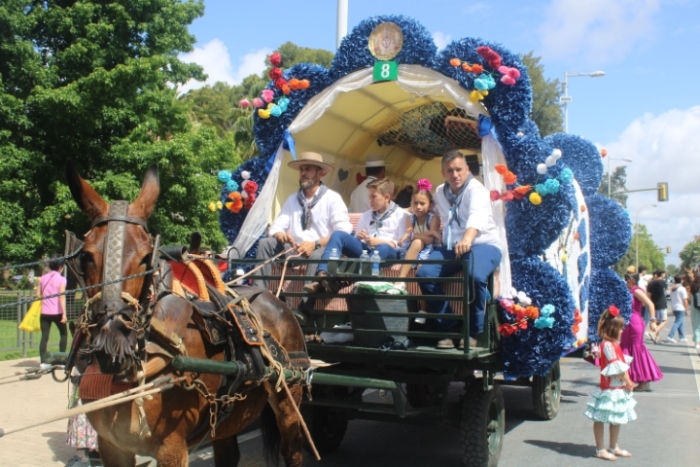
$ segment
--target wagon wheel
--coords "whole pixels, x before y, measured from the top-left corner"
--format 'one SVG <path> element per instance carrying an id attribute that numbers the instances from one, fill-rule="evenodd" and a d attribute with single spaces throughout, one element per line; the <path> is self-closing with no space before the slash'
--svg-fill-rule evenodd
<path id="1" fill-rule="evenodd" d="M 543 420 L 550 420 L 556 417 L 559 410 L 561 397 L 561 373 L 559 361 L 556 361 L 546 376 L 533 376 L 532 394 L 533 406 L 536 416 Z"/>
<path id="2" fill-rule="evenodd" d="M 418 408 L 431 407 L 437 405 L 440 400 L 442 386 L 418 384 L 407 384 L 406 387 L 407 398 L 410 404 L 414 408 Z"/>
<path id="3" fill-rule="evenodd" d="M 310 406 L 304 407 L 302 404 L 302 412 L 314 443 L 320 455 L 328 454 L 336 450 L 340 445 L 344 437 L 348 424 L 348 419 L 347 415 L 344 411 L 334 410 L 326 407 Z"/>
<path id="4" fill-rule="evenodd" d="M 499 461 L 503 443 L 505 424 L 505 413 L 503 396 L 500 387 L 496 386 L 485 392 L 480 380 L 466 387 L 466 393 L 463 399 L 460 426 L 460 437 L 464 467 L 496 467 Z"/>

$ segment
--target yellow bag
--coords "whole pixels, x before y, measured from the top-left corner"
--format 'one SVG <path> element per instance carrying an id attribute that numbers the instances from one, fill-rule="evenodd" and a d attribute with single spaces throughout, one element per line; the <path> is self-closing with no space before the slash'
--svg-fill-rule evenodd
<path id="1" fill-rule="evenodd" d="M 24 318 L 18 328 L 30 332 L 41 332 L 40 320 L 42 308 L 42 300 L 35 300 L 32 304 Z"/>

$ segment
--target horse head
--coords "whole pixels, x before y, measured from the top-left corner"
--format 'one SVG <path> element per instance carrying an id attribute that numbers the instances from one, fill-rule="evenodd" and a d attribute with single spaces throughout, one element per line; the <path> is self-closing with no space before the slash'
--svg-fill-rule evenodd
<path id="1" fill-rule="evenodd" d="M 160 191 L 157 167 L 152 165 L 146 173 L 138 197 L 131 203 L 124 201 L 106 202 L 77 172 L 70 160 L 66 167 L 67 181 L 74 200 L 91 221 L 92 228 L 85 235 L 80 260 L 86 286 L 89 287 L 85 314 L 81 319 L 81 325 L 89 336 L 81 353 L 94 357 L 103 373 L 126 377 L 134 376 L 140 368 L 140 357 L 143 356 L 148 314 L 153 257 L 157 242 L 148 232 L 146 222 L 152 213 Z"/>

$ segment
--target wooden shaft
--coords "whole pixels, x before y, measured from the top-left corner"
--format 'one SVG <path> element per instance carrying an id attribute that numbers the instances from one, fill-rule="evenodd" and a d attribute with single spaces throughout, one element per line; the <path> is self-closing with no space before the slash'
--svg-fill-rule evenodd
<path id="1" fill-rule="evenodd" d="M 292 247 L 268 259 L 245 274 L 225 284 L 230 285 L 234 284 L 239 281 L 244 279 L 256 272 L 260 269 L 265 265 L 286 254 L 294 250 L 293 246 Z"/>

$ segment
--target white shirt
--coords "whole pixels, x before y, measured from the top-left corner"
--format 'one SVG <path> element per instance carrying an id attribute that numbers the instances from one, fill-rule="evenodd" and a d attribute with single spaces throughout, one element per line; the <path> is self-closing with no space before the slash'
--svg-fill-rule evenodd
<path id="1" fill-rule="evenodd" d="M 340 195 L 334 191 L 329 189 L 311 210 L 311 227 L 307 230 L 302 230 L 301 219 L 303 210 L 298 201 L 296 193 L 290 196 L 285 202 L 279 215 L 269 228 L 269 235 L 272 236 L 277 233 L 289 231 L 296 242 L 311 241 L 316 241 L 331 234 L 335 231 L 352 232 L 352 226 L 349 219 L 348 211 Z"/>
<path id="2" fill-rule="evenodd" d="M 356 187 L 351 194 L 350 201 L 349 212 L 354 213 L 363 213 L 371 209 L 369 202 L 369 196 L 367 188 L 367 184 L 376 179 L 376 177 L 368 176 L 365 180 Z"/>
<path id="3" fill-rule="evenodd" d="M 403 209 L 397 206 L 396 210 L 392 214 L 382 221 L 382 226 L 378 230 L 377 223 L 372 223 L 373 219 L 373 210 L 365 211 L 359 219 L 356 230 L 358 232 L 365 230 L 370 236 L 379 238 L 393 242 L 393 247 L 396 248 L 398 244 L 398 240 L 405 234 L 407 222 L 406 220 L 411 215 Z M 377 217 L 381 218 L 382 214 Z"/>
<path id="4" fill-rule="evenodd" d="M 684 300 L 688 299 L 687 291 L 684 286 L 679 286 L 674 290 L 670 292 L 672 307 L 672 311 L 686 311 Z"/>
<path id="5" fill-rule="evenodd" d="M 645 291 L 647 291 L 648 283 L 648 279 L 644 276 L 640 275 L 638 282 L 638 286 L 642 288 Z"/>
<path id="6" fill-rule="evenodd" d="M 453 244 L 459 242 L 468 228 L 473 228 L 479 232 L 473 241 L 473 245 L 488 244 L 501 248 L 499 234 L 493 217 L 489 192 L 478 180 L 472 179 L 464 192 L 462 200 L 456 213 L 461 225 L 454 220 L 451 225 Z M 445 183 L 437 187 L 434 198 L 437 212 L 444 226 L 443 233 L 443 244 L 447 245 L 447 226 L 449 218 L 450 204 L 443 192 L 444 188 L 449 189 L 449 185 Z"/>

